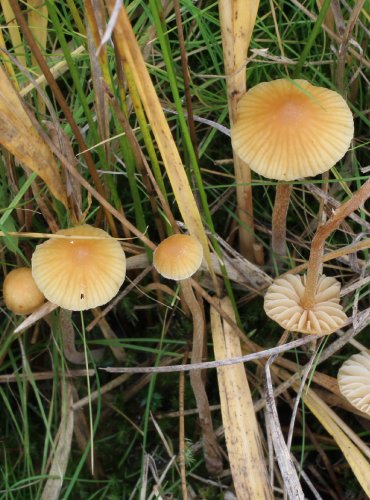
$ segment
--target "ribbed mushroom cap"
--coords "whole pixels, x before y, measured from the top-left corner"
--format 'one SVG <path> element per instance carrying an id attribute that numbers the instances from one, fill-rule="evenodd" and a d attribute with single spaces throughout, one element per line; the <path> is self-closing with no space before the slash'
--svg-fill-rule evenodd
<path id="1" fill-rule="evenodd" d="M 31 269 L 26 267 L 23 267 L 12 270 L 6 277 L 3 284 L 3 294 L 6 307 L 14 313 L 20 315 L 24 315 L 32 313 L 42 305 L 45 300 L 44 296 L 38 288 L 33 278 Z"/>
<path id="2" fill-rule="evenodd" d="M 202 262 L 203 256 L 203 250 L 202 246 L 198 240 L 192 236 L 183 234 L 176 234 L 167 238 L 160 243 L 154 252 L 153 257 L 153 264 L 158 273 L 166 278 L 178 281 L 191 277 L 199 268 Z"/>
<path id="3" fill-rule="evenodd" d="M 301 277 L 296 275 L 288 274 L 286 276 L 276 279 L 268 289 L 265 297 L 264 308 L 267 315 L 285 329 L 293 332 L 297 332 L 309 334 L 330 334 L 342 327 L 346 321 L 347 317 L 342 308 L 339 302 L 340 284 L 336 279 L 322 275 L 319 279 L 316 290 L 315 299 L 315 305 L 310 309 L 304 309 L 301 304 L 304 295 L 305 285 L 305 276 Z"/>
<path id="4" fill-rule="evenodd" d="M 268 178 L 287 181 L 319 174 L 328 170 L 340 160 L 348 149 L 354 133 L 353 117 L 345 100 L 337 93 L 325 88 L 314 86 L 304 80 L 291 80 L 280 79 L 274 81 L 261 83 L 252 88 L 240 99 L 237 109 L 237 117 L 232 132 L 234 150 L 249 165 L 252 170 Z"/>
<path id="5" fill-rule="evenodd" d="M 71 237 L 60 239 L 51 239 L 37 246 L 32 258 L 32 273 L 37 285 L 49 301 L 65 309 L 75 311 L 93 308 L 105 304 L 116 295 L 125 278 L 126 266 L 126 259 L 120 243 L 103 230 L 86 225 L 59 231 L 55 234 Z M 75 239 L 76 235 L 102 239 Z"/>
<path id="6" fill-rule="evenodd" d="M 370 417 L 370 356 L 366 351 L 352 356 L 346 361 L 342 365 L 338 373 L 338 382 L 341 393 L 347 398 L 349 402 L 359 410 L 369 415 Z"/>

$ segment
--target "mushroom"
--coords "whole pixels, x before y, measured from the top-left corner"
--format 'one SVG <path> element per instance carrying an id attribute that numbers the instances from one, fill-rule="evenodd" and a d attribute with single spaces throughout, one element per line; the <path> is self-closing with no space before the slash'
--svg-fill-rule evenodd
<path id="1" fill-rule="evenodd" d="M 20 315 L 26 315 L 32 313 L 44 303 L 45 298 L 37 286 L 33 278 L 31 269 L 26 267 L 13 269 L 6 277 L 3 284 L 3 294 L 6 307 L 15 314 Z"/>
<path id="2" fill-rule="evenodd" d="M 199 269 L 203 258 L 203 248 L 199 241 L 191 235 L 179 234 L 174 234 L 161 242 L 153 253 L 153 264 L 160 275 L 180 282 L 183 297 L 190 310 L 193 321 L 193 342 L 191 360 L 192 364 L 200 363 L 202 359 L 204 343 L 205 328 L 203 312 L 196 298 L 189 278 Z M 204 455 L 207 462 L 207 466 L 213 470 L 218 471 L 222 468 L 222 462 L 212 423 L 208 400 L 200 370 L 190 370 L 190 377 L 191 384 L 197 404 L 203 436 Z"/>
<path id="3" fill-rule="evenodd" d="M 266 314 L 286 330 L 308 334 L 330 334 L 342 327 L 348 319 L 339 302 L 340 283 L 334 278 L 321 275 L 317 285 L 315 296 L 315 302 L 311 308 L 306 308 L 302 305 L 305 289 L 306 276 L 300 276 L 291 274 L 288 274 L 275 280 L 269 287 L 265 296 L 264 307 Z"/>
<path id="4" fill-rule="evenodd" d="M 328 323 L 329 328 L 319 325 L 323 333 L 331 333 L 345 324 L 346 317 L 339 303 L 340 285 L 334 278 L 328 278 L 321 274 L 325 241 L 340 225 L 346 217 L 361 206 L 370 196 L 370 178 L 348 200 L 335 210 L 326 223 L 318 228 L 312 240 L 306 275 L 302 278 L 286 275 L 274 281 L 267 291 L 265 298 L 265 311 L 273 319 L 286 328 L 305 333 L 320 333 L 317 324 L 312 323 L 317 315 L 317 311 L 321 311 L 318 318 L 327 323 L 322 312 L 328 313 L 332 311 L 332 323 Z M 302 328 L 307 320 L 311 321 L 308 328 Z M 324 309 L 320 309 L 323 305 Z"/>
<path id="5" fill-rule="evenodd" d="M 343 364 L 339 370 L 338 375 L 338 384 L 341 392 L 349 402 L 359 410 L 370 416 L 370 354 L 366 352 L 361 352 L 361 353 L 353 355 L 346 361 Z"/>
<path id="6" fill-rule="evenodd" d="M 353 137 L 354 129 L 352 114 L 345 100 L 337 93 L 328 89 L 315 86 L 304 80 L 295 80 L 279 79 L 274 81 L 261 83 L 250 89 L 238 102 L 237 116 L 233 129 L 233 147 L 240 157 L 256 172 L 268 178 L 280 181 L 292 181 L 303 177 L 314 176 L 328 170 L 344 156 Z M 284 182 L 277 185 L 272 224 L 272 247 L 275 254 L 282 256 L 285 252 L 286 242 L 286 218 L 291 190 L 291 185 Z"/>
<path id="7" fill-rule="evenodd" d="M 190 235 L 182 234 L 174 234 L 161 242 L 153 253 L 153 264 L 159 274 L 166 278 L 178 281 L 187 279 L 193 275 L 198 270 L 201 265 L 203 257 L 203 250 L 202 246 L 198 240 Z"/>
<path id="8" fill-rule="evenodd" d="M 58 231 L 58 238 L 53 238 L 37 246 L 32 258 L 32 273 L 37 285 L 49 301 L 67 310 L 78 311 L 97 307 L 106 303 L 116 295 L 125 278 L 126 268 L 126 259 L 120 243 L 103 230 L 86 224 L 81 226 Z"/>

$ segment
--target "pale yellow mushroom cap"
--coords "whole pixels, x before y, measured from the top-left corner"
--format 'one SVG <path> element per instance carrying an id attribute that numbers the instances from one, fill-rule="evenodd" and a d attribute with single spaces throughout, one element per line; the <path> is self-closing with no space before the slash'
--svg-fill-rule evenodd
<path id="1" fill-rule="evenodd" d="M 351 404 L 361 411 L 370 416 L 370 355 L 366 352 L 361 352 L 361 353 L 353 355 L 346 361 L 342 365 L 338 373 L 338 384 L 341 392 Z"/>
<path id="2" fill-rule="evenodd" d="M 126 271 L 126 259 L 120 243 L 103 230 L 89 225 L 84 225 L 60 231 L 55 234 L 71 237 L 60 239 L 51 239 L 37 246 L 32 258 L 32 274 L 38 286 L 49 301 L 65 309 L 75 311 L 90 309 L 105 304 L 117 294 L 124 280 Z M 92 237 L 102 239 L 75 239 L 76 236 Z"/>
<path id="3" fill-rule="evenodd" d="M 12 270 L 6 277 L 3 284 L 3 294 L 6 307 L 16 314 L 21 315 L 29 314 L 33 312 L 42 305 L 45 300 L 44 296 L 38 288 L 33 278 L 31 268 L 23 267 Z"/>
<path id="4" fill-rule="evenodd" d="M 304 80 L 292 80 L 281 79 L 273 81 L 261 83 L 250 89 L 239 101 L 236 120 L 232 132 L 233 148 L 252 170 L 268 178 L 287 181 L 315 175 L 327 171 L 341 159 L 349 148 L 354 132 L 353 116 L 346 102 L 337 92 L 324 88 L 315 86 Z"/>
<path id="5" fill-rule="evenodd" d="M 203 250 L 202 246 L 198 240 L 190 235 L 180 234 L 176 234 L 167 238 L 160 243 L 154 252 L 153 257 L 153 264 L 158 273 L 166 278 L 174 280 L 182 280 L 191 277 L 199 268 L 202 262 L 203 256 Z"/>
<path id="6" fill-rule="evenodd" d="M 347 317 L 339 303 L 340 283 L 334 278 L 323 275 L 319 278 L 315 295 L 315 305 L 310 309 L 304 309 L 301 304 L 304 295 L 305 285 L 305 276 L 301 277 L 296 275 L 288 274 L 283 277 L 276 279 L 268 289 L 265 296 L 264 308 L 267 315 L 285 329 L 289 331 L 310 334 L 330 334 L 342 327 L 347 320 Z"/>

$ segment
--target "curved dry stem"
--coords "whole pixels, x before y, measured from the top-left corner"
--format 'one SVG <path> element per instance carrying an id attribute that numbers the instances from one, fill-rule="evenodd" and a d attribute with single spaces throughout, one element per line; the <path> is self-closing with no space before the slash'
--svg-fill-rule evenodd
<path id="1" fill-rule="evenodd" d="M 212 420 L 208 399 L 205 388 L 201 370 L 190 370 L 190 380 L 196 401 L 199 414 L 199 418 L 203 436 L 203 446 L 206 465 L 209 472 L 216 475 L 220 473 L 222 469 L 222 460 L 215 433 L 213 429 Z M 195 296 L 189 279 L 181 280 L 181 287 L 184 298 L 190 310 L 193 321 L 193 342 L 191 359 L 191 363 L 200 363 L 202 359 L 204 340 L 205 324 L 202 310 Z"/>
<path id="2" fill-rule="evenodd" d="M 370 178 L 363 185 L 353 196 L 353 197 L 339 207 L 333 214 L 326 224 L 318 228 L 312 241 L 310 256 L 308 264 L 307 278 L 304 296 L 303 295 L 302 306 L 307 309 L 313 307 L 316 288 L 320 272 L 322 258 L 325 242 L 329 235 L 337 229 L 346 217 L 361 206 L 370 196 Z"/>
<path id="3" fill-rule="evenodd" d="M 272 217 L 272 251 L 279 257 L 284 257 L 286 253 L 286 221 L 292 187 L 292 184 L 280 183 L 277 184 L 276 191 L 275 200 Z"/>

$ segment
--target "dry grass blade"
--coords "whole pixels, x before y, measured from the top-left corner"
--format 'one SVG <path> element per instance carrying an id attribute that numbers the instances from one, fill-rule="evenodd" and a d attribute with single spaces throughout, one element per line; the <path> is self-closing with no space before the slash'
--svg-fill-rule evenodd
<path id="1" fill-rule="evenodd" d="M 207 239 L 198 209 L 191 189 L 177 148 L 164 114 L 161 105 L 146 67 L 140 48 L 136 39 L 125 8 L 123 6 L 118 13 L 114 30 L 116 36 L 118 53 L 131 72 L 161 154 L 181 215 L 191 234 L 198 238 L 203 247 L 206 260 L 210 265 L 210 254 Z M 106 1 L 111 14 L 113 11 L 115 0 Z"/>
<path id="2" fill-rule="evenodd" d="M 266 387 L 266 413 L 268 420 L 268 427 L 271 432 L 272 440 L 280 470 L 284 481 L 284 485 L 290 499 L 298 500 L 303 500 L 305 497 L 295 468 L 287 446 L 285 442 L 280 423 L 275 402 L 271 378 L 270 367 L 276 356 L 272 356 L 265 365 Z"/>
<path id="3" fill-rule="evenodd" d="M 254 411 L 253 402 L 243 364 L 239 364 L 231 366 L 217 368 L 217 372 L 221 404 L 221 409 L 227 447 L 234 485 L 238 499 L 268 499 L 273 498 L 264 461 L 256 417 Z M 222 321 L 218 312 L 212 307 L 211 315 L 212 334 L 216 361 L 241 356 L 240 339 L 228 324 Z M 221 302 L 223 308 L 231 317 L 234 313 L 229 299 L 225 298 Z"/>
<path id="4" fill-rule="evenodd" d="M 15 55 L 19 61 L 23 66 L 27 66 L 24 48 L 18 25 L 14 17 L 14 13 L 8 0 L 1 0 L 1 5 L 2 9 L 5 19 L 11 42 L 15 51 Z"/>
<path id="5" fill-rule="evenodd" d="M 28 5 L 30 9 L 28 13 L 28 23 L 31 31 L 37 42 L 42 50 L 46 49 L 48 30 L 47 32 L 48 18 L 48 8 L 44 0 L 28 0 Z M 45 104 L 41 96 L 38 94 L 38 105 L 40 113 L 45 113 Z M 33 54 L 32 57 L 32 64 L 37 67 L 37 62 Z"/>
<path id="6" fill-rule="evenodd" d="M 58 169 L 56 162 L 50 150 L 35 129 L 17 94 L 2 68 L 0 66 L 0 142 L 9 152 L 13 154 L 20 163 L 40 176 L 47 185 L 53 195 L 67 207 L 67 203 L 65 191 Z"/>
<path id="7" fill-rule="evenodd" d="M 49 476 L 41 496 L 41 500 L 56 500 L 60 498 L 60 493 L 69 460 L 74 426 L 74 412 L 71 407 L 73 402 L 71 383 L 67 381 L 66 386 L 67 387 L 61 420 L 58 432 L 58 436 L 53 459 L 49 472 Z"/>
<path id="8" fill-rule="evenodd" d="M 56 79 L 60 76 L 64 74 L 68 69 L 68 65 L 66 60 L 61 60 L 50 68 L 51 75 Z M 86 50 L 82 44 L 70 53 L 70 57 L 73 59 L 80 57 Z M 28 94 L 35 89 L 35 84 L 31 83 L 24 87 L 20 90 L 20 94 L 22 97 Z M 46 76 L 42 74 L 35 79 L 36 84 L 41 86 L 47 82 Z"/>
<path id="9" fill-rule="evenodd" d="M 309 388 L 304 394 L 304 402 L 326 430 L 335 440 L 343 453 L 358 481 L 368 496 L 370 497 L 370 465 L 358 448 L 347 436 L 333 419 L 334 412 L 315 394 L 316 393 Z"/>

